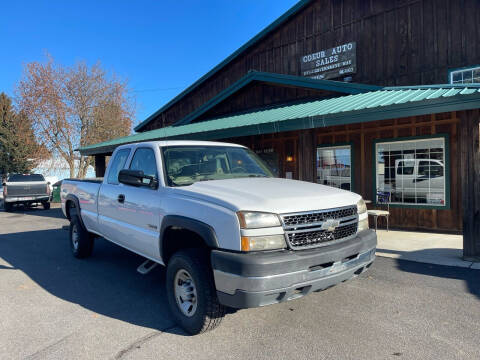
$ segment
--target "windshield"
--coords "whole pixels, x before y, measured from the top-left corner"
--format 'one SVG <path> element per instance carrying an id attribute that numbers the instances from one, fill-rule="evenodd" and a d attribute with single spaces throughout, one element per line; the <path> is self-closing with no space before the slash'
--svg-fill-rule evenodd
<path id="1" fill-rule="evenodd" d="M 13 174 L 9 176 L 7 181 L 10 182 L 30 182 L 41 181 L 45 181 L 44 177 L 42 175 L 38 174 Z"/>
<path id="2" fill-rule="evenodd" d="M 273 177 L 273 174 L 257 155 L 248 149 L 239 147 L 219 146 L 173 146 L 162 148 L 167 176 L 167 181 L 169 186 L 187 186 L 199 181 L 216 180 L 251 177 Z"/>

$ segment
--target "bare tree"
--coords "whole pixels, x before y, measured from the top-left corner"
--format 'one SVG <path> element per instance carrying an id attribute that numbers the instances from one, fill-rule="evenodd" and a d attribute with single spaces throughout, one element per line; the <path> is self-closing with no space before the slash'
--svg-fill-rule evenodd
<path id="1" fill-rule="evenodd" d="M 16 89 L 18 107 L 32 122 L 38 141 L 45 144 L 50 151 L 63 157 L 69 165 L 71 177 L 83 178 L 87 171 L 88 167 L 94 160 L 90 157 L 77 155 L 75 149 L 98 142 L 129 134 L 131 130 L 132 119 L 134 111 L 133 101 L 128 90 L 126 82 L 113 75 L 109 76 L 99 63 L 90 67 L 84 62 L 78 62 L 72 68 L 55 63 L 52 57 L 47 54 L 47 60 L 43 62 L 33 62 L 25 64 L 23 75 Z"/>

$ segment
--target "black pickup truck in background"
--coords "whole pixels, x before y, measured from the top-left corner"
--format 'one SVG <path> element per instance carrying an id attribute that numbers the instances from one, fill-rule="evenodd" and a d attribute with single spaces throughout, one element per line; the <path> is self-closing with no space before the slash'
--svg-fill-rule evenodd
<path id="1" fill-rule="evenodd" d="M 50 186 L 43 176 L 39 174 L 10 174 L 3 184 L 3 199 L 5 212 L 11 211 L 15 205 L 19 205 L 30 206 L 34 204 L 42 204 L 43 208 L 47 210 L 50 208 L 50 196 L 51 198 Z"/>

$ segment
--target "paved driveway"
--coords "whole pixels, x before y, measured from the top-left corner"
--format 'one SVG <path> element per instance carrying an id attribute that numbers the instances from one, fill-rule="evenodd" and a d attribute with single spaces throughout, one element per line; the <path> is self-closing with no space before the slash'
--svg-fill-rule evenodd
<path id="1" fill-rule="evenodd" d="M 162 269 L 158 268 L 144 277 L 134 270 L 142 262 L 141 258 L 103 240 L 96 241 L 94 256 L 86 260 L 77 260 L 70 256 L 66 230 L 60 230 L 66 223 L 58 208 L 46 211 L 40 209 L 10 213 L 0 212 L 0 359 L 65 359 L 308 359 L 480 359 L 480 271 L 378 258 L 371 270 L 355 280 L 292 302 L 228 314 L 221 327 L 212 332 L 194 337 L 187 336 L 175 326 L 167 310 Z"/>

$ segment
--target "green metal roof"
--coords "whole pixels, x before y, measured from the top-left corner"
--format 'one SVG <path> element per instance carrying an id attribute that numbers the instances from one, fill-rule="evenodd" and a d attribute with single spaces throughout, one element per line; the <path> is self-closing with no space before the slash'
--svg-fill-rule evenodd
<path id="1" fill-rule="evenodd" d="M 306 77 L 266 72 L 250 71 L 249 73 L 226 89 L 222 91 L 214 97 L 179 121 L 174 124 L 174 126 L 183 125 L 190 123 L 203 114 L 236 92 L 255 81 L 273 84 L 277 84 L 281 85 L 336 92 L 347 94 L 357 94 L 382 89 L 378 86 L 354 83 L 350 83 L 337 81 L 312 79 Z"/>
<path id="2" fill-rule="evenodd" d="M 306 102 L 248 112 L 191 124 L 179 126 L 172 126 L 132 135 L 80 148 L 80 152 L 85 155 L 92 155 L 112 152 L 117 146 L 129 143 L 167 139 L 186 139 L 207 140 L 220 139 L 243 136 L 322 127 L 396 118 L 452 111 L 456 111 L 480 108 L 480 87 L 476 86 L 463 87 L 444 85 L 440 86 L 407 88 L 389 88 L 365 93 L 315 101 Z"/>
<path id="3" fill-rule="evenodd" d="M 174 98 L 141 123 L 135 127 L 134 131 L 139 131 L 146 125 L 160 114 L 192 91 L 236 58 L 245 50 L 255 44 L 301 10 L 313 0 L 301 0 L 255 36 L 229 56 L 211 70 Z"/>

